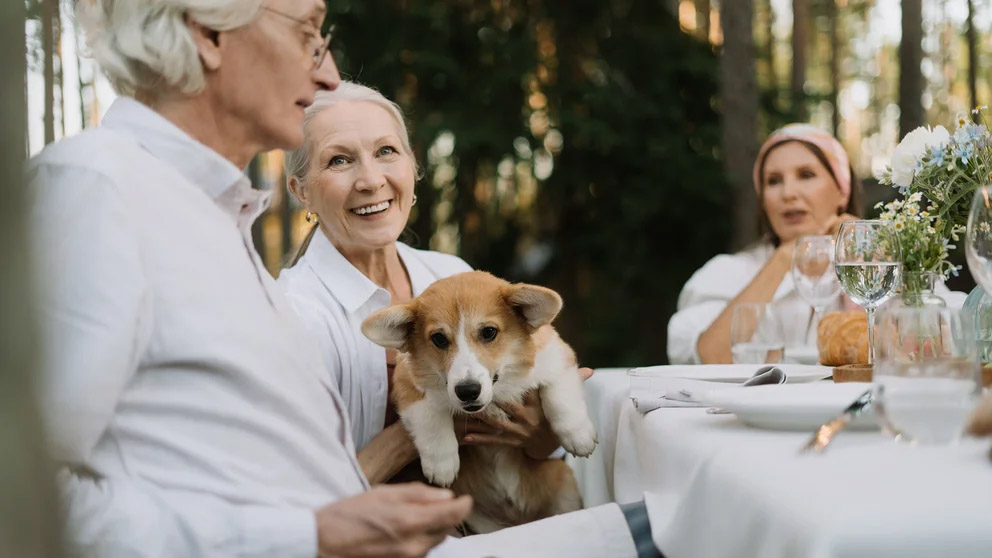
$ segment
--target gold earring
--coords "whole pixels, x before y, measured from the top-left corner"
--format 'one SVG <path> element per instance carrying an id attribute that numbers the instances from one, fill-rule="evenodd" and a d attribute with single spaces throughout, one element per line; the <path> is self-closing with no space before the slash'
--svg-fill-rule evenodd
<path id="1" fill-rule="evenodd" d="M 416 194 L 414 194 L 412 200 L 411 206 L 416 205 L 418 199 Z"/>
<path id="2" fill-rule="evenodd" d="M 317 214 L 310 211 L 306 211 L 305 215 L 305 219 L 307 223 L 314 225 L 319 224 L 319 217 Z"/>

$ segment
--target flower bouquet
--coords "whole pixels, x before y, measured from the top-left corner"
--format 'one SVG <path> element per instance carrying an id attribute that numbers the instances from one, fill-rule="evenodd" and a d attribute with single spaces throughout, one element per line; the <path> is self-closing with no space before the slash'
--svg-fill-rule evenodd
<path id="1" fill-rule="evenodd" d="M 935 272 L 946 277 L 959 271 L 960 267 L 950 263 L 947 257 L 965 230 L 972 197 L 975 190 L 992 179 L 992 138 L 986 125 L 986 106 L 972 111 L 982 123 L 975 123 L 965 114 L 957 115 L 955 132 L 951 135 L 942 125 L 935 128 L 921 127 L 909 133 L 893 152 L 891 164 L 880 176 L 880 182 L 898 188 L 903 197 L 887 204 L 880 204 L 876 207 L 883 210 L 880 219 L 893 222 L 902 248 L 904 271 Z"/>

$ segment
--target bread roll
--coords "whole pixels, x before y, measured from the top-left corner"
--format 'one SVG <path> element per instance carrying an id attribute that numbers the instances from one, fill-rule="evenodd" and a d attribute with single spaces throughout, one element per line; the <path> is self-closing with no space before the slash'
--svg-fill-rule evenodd
<path id="1" fill-rule="evenodd" d="M 842 311 L 828 313 L 823 316 L 817 328 L 817 345 L 820 363 L 827 366 L 839 366 L 847 364 L 867 364 L 868 358 L 868 343 L 867 320 L 864 311 Z"/>

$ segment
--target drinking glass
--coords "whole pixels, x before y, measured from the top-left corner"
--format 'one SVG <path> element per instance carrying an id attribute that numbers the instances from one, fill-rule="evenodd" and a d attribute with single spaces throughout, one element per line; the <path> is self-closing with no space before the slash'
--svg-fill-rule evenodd
<path id="1" fill-rule="evenodd" d="M 827 306 L 835 301 L 841 290 L 833 264 L 835 238 L 824 234 L 823 236 L 804 236 L 797 239 L 791 262 L 791 273 L 795 287 L 800 296 L 813 307 L 814 312 L 810 319 L 804 339 L 808 338 L 810 326 L 818 322 Z"/>
<path id="2" fill-rule="evenodd" d="M 781 322 L 770 305 L 763 303 L 739 303 L 734 305 L 731 328 L 731 347 L 732 359 L 735 364 L 781 363 L 784 355 L 784 334 Z"/>
<path id="3" fill-rule="evenodd" d="M 954 442 L 961 436 L 965 422 L 977 401 L 980 391 L 980 371 L 976 342 L 973 333 L 970 315 L 966 312 L 937 306 L 898 306 L 888 305 L 878 312 L 876 328 L 876 363 L 873 371 L 876 411 L 886 430 L 900 439 L 927 444 L 944 444 Z"/>
<path id="4" fill-rule="evenodd" d="M 982 186 L 976 190 L 970 210 L 967 227 L 965 249 L 969 269 L 976 282 L 988 293 L 992 293 L 992 189 L 988 186 Z"/>
<path id="5" fill-rule="evenodd" d="M 891 296 L 898 285 L 901 268 L 901 251 L 897 235 L 890 223 L 876 220 L 857 220 L 843 223 L 835 240 L 835 269 L 840 285 L 851 300 L 865 309 L 868 327 L 868 364 L 874 364 L 874 309 Z"/>

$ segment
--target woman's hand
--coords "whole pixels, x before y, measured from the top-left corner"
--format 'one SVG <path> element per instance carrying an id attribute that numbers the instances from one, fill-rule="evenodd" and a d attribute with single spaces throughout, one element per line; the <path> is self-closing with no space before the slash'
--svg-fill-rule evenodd
<path id="1" fill-rule="evenodd" d="M 821 226 L 819 235 L 825 235 L 836 236 L 839 232 L 840 227 L 844 222 L 858 220 L 859 218 L 853 215 L 846 213 L 843 214 L 832 216 Z"/>
<path id="2" fill-rule="evenodd" d="M 498 405 L 507 415 L 506 419 L 489 416 L 478 418 L 456 419 L 456 433 L 463 444 L 471 445 L 497 444 L 523 448 L 526 454 L 533 459 L 545 459 L 561 444 L 545 416 L 537 390 L 527 393 L 520 404 L 512 403 Z M 578 372 L 583 381 L 592 376 L 592 368 L 579 368 Z"/>

